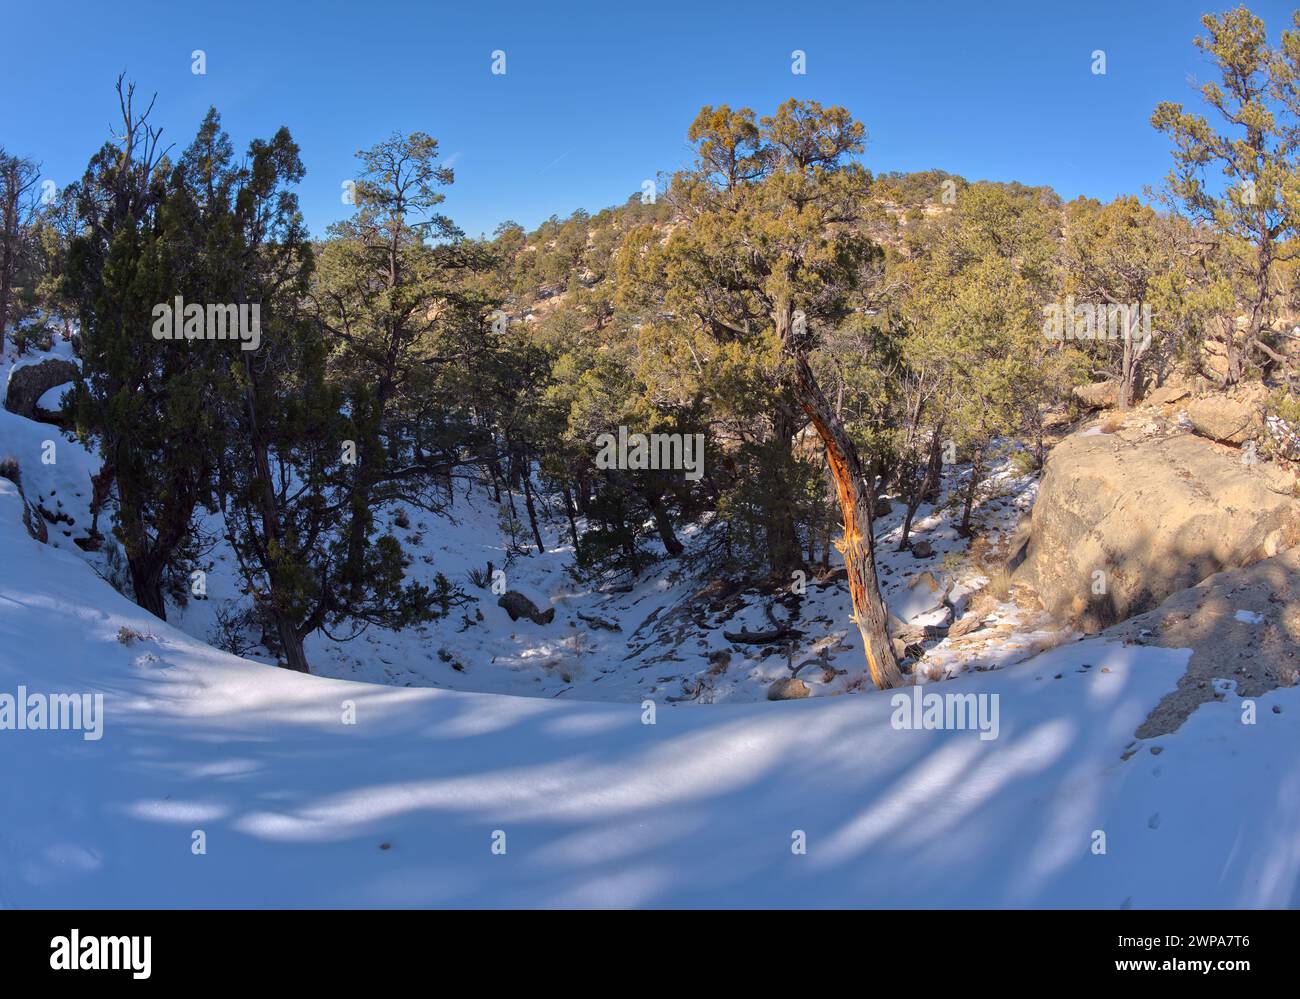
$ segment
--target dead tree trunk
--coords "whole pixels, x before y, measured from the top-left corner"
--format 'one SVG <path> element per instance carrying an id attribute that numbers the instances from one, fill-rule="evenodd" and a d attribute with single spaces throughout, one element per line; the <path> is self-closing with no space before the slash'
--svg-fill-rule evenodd
<path id="1" fill-rule="evenodd" d="M 821 437 L 836 487 L 844 528 L 844 537 L 837 545 L 844 557 L 854 612 L 853 619 L 861 635 L 871 677 L 877 688 L 886 689 L 905 684 L 888 637 L 886 608 L 880 594 L 874 559 L 872 527 L 872 498 L 865 482 L 861 462 L 855 447 L 817 383 L 805 357 L 796 349 L 791 349 L 795 373 L 794 386 L 797 400 Z"/>
<path id="2" fill-rule="evenodd" d="M 941 440 L 943 425 L 942 420 L 936 427 L 932 436 L 925 470 L 921 479 L 909 493 L 907 508 L 897 551 L 901 552 L 908 549 L 911 527 L 916 511 L 938 481 L 942 463 Z"/>

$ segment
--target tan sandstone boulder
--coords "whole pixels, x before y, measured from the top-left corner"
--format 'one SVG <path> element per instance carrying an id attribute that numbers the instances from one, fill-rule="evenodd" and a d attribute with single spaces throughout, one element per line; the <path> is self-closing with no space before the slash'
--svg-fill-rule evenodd
<path id="1" fill-rule="evenodd" d="M 1086 431 L 1066 439 L 1051 452 L 1033 511 L 1026 548 L 1012 555 L 1016 581 L 1031 585 L 1051 615 L 1092 632 L 1152 608 L 1168 596 L 1225 569 L 1241 567 L 1280 552 L 1300 539 L 1300 502 L 1294 497 L 1294 476 L 1266 462 L 1245 463 L 1241 452 L 1188 434 L 1131 442 L 1112 435 Z"/>
<path id="2" fill-rule="evenodd" d="M 1092 409 L 1110 408 L 1116 405 L 1118 397 L 1119 382 L 1112 380 L 1099 383 L 1076 386 L 1073 390 L 1072 394 L 1085 408 Z"/>
<path id="3" fill-rule="evenodd" d="M 1208 439 L 1228 443 L 1239 444 L 1259 436 L 1263 429 L 1267 395 L 1260 386 L 1244 386 L 1230 394 L 1207 395 L 1190 400 L 1185 405 L 1185 410 L 1197 434 Z"/>
<path id="4" fill-rule="evenodd" d="M 772 701 L 807 698 L 810 694 L 810 690 L 804 682 L 797 678 L 787 678 L 774 681 L 767 690 L 767 699 Z"/>
<path id="5" fill-rule="evenodd" d="M 1191 388 L 1179 385 L 1165 385 L 1153 391 L 1140 403 L 1144 406 L 1158 407 L 1173 403 L 1185 398 L 1191 394 Z"/>

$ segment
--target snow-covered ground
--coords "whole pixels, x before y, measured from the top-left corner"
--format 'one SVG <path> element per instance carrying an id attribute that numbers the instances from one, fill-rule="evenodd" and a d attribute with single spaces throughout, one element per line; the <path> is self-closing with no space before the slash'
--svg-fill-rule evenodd
<path id="1" fill-rule="evenodd" d="M 79 528 L 50 523 L 50 546 L 27 537 L 15 486 L 0 478 L 0 906 L 999 906 L 1300 906 L 1299 687 L 1259 697 L 1253 725 L 1230 689 L 1169 736 L 1138 743 L 1132 732 L 1183 673 L 1190 652 L 1086 639 L 1032 657 L 1031 621 L 973 653 L 946 639 L 925 653 L 917 680 L 948 679 L 909 690 L 756 704 L 770 679 L 789 674 L 785 656 L 732 648 L 720 631 L 767 626 L 760 593 L 722 623 L 711 611 L 703 630 L 683 608 L 699 584 L 664 566 L 626 594 L 574 592 L 563 548 L 514 562 L 508 583 L 558 611 L 552 626 L 512 622 L 484 590 L 481 621 L 458 632 L 459 614 L 421 631 L 310 646 L 315 676 L 303 676 L 221 652 L 207 644 L 203 614 L 237 593 L 215 550 L 207 594 L 162 624 L 96 576 L 105 566 L 72 543 L 85 516 L 94 459 L 51 428 L 0 412 L 0 453 L 20 456 L 28 500 L 67 511 Z M 877 540 L 885 591 L 895 613 L 916 622 L 953 613 L 916 594 L 928 569 L 960 612 L 981 580 L 959 557 L 964 547 L 943 511 L 925 511 L 918 527 L 937 553 L 927 561 L 892 552 L 888 517 Z M 795 655 L 825 655 L 830 665 L 800 672 L 816 695 L 841 692 L 861 670 L 841 587 L 809 581 L 799 618 L 807 633 Z M 425 532 L 426 569 L 453 577 L 502 553 L 493 509 L 458 497 L 455 528 L 411 511 L 409 532 Z M 102 695 L 103 735 L 5 728 L 4 702 L 31 695 Z M 984 729 L 911 727 L 913 696 L 971 695 Z M 987 502 L 982 515 L 1011 524 L 1033 493 L 1004 471 L 1005 498 Z M 584 628 L 577 611 L 621 622 L 622 633 Z M 1019 612 L 1008 604 L 984 605 L 991 620 L 1012 621 Z M 39 449 L 55 438 L 58 462 L 41 466 Z M 708 693 L 677 701 L 704 674 Z M 662 621 L 661 640 L 636 651 Z M 720 672 L 709 654 L 733 653 Z"/>
<path id="2" fill-rule="evenodd" d="M 928 689 L 997 696 L 997 739 L 969 730 L 910 730 L 893 726 L 892 695 L 875 693 L 794 702 L 678 708 L 660 702 L 651 725 L 642 706 L 389 687 L 299 675 L 229 656 L 149 617 L 102 582 L 77 557 L 35 543 L 18 526 L 16 490 L 0 482 L 0 692 L 99 693 L 105 698 L 102 739 L 67 731 L 0 731 L 0 904 L 7 906 L 526 905 L 1279 906 L 1300 904 L 1300 771 L 1294 766 L 1300 695 L 1295 687 L 1261 698 L 1257 725 L 1244 726 L 1234 697 L 1201 708 L 1183 728 L 1122 760 L 1138 723 L 1181 673 L 1186 652 L 1084 640 L 1003 670 L 970 674 Z M 123 645 L 123 628 L 146 636 Z M 193 853 L 200 832 L 207 852 Z"/>

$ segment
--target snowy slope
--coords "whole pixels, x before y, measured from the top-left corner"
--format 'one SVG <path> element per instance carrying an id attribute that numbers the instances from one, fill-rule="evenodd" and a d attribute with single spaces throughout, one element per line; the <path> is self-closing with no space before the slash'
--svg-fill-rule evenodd
<path id="1" fill-rule="evenodd" d="M 784 703 L 676 708 L 660 702 L 655 725 L 642 725 L 642 707 L 382 686 L 297 675 L 223 654 L 149 617 L 93 575 L 81 558 L 31 541 L 19 526 L 16 490 L 0 479 L 0 689 L 103 693 L 107 710 L 103 739 L 86 742 L 78 732 L 0 732 L 0 904 L 5 906 L 888 905 L 1284 906 L 1300 904 L 1300 770 L 1295 767 L 1300 694 L 1294 687 L 1261 698 L 1258 725 L 1242 726 L 1234 697 L 1202 708 L 1179 732 L 1121 762 L 1137 724 L 1181 673 L 1187 653 L 1088 640 L 996 672 L 963 675 L 943 689 L 1001 694 L 999 738 L 985 741 L 972 731 L 908 731 L 891 728 L 889 695 L 876 693 Z M 123 627 L 151 636 L 125 645 L 116 638 Z M 1093 830 L 1106 832 L 1107 853 L 1092 854 Z M 206 833 L 206 855 L 190 852 L 196 829 Z M 807 835 L 806 855 L 790 850 L 797 829 Z M 356 725 L 340 723 L 348 701 L 355 703 Z M 497 830 L 505 833 L 506 853 L 491 852 Z"/>
<path id="2" fill-rule="evenodd" d="M 0 906 L 831 905 L 950 906 L 1300 906 L 1299 687 L 1259 698 L 1256 725 L 1245 725 L 1230 683 L 1173 735 L 1136 744 L 1133 730 L 1183 673 L 1189 652 L 1087 640 L 1028 657 L 1061 639 L 1011 604 L 983 605 L 989 628 L 931 644 L 915 673 L 925 692 L 997 696 L 997 739 L 966 730 L 912 731 L 893 727 L 892 695 L 851 690 L 863 671 L 843 584 L 809 580 L 797 624 L 806 634 L 793 650 L 730 644 L 722 631 L 764 629 L 773 595 L 743 590 L 708 611 L 693 597 L 702 585 L 671 560 L 653 568 L 626 594 L 574 586 L 561 518 L 544 525 L 548 551 L 514 560 L 507 582 L 557 614 L 550 627 L 510 620 L 490 593 L 467 584 L 468 569 L 506 563 L 496 509 L 480 486 L 457 495 L 453 521 L 411 509 L 381 513 L 416 556 L 409 573 L 426 580 L 441 571 L 480 600 L 442 621 L 398 634 L 374 628 L 349 643 L 313 636 L 310 678 L 223 653 L 208 645 L 217 610 L 244 600 L 216 519 L 204 598 L 169 608 L 169 625 L 153 620 L 99 577 L 110 573 L 103 552 L 82 552 L 96 457 L 53 428 L 0 411 L 0 457 L 18 457 L 28 500 L 47 512 L 50 545 L 36 544 L 22 529 L 16 487 L 0 478 L 0 692 L 102 694 L 107 713 L 103 739 L 87 742 L 78 731 L 0 731 Z M 876 525 L 882 588 L 894 614 L 915 624 L 945 622 L 983 584 L 947 509 L 922 508 L 914 529 L 936 552 L 929 560 L 894 551 L 902 508 Z M 986 539 L 1009 529 L 1032 502 L 1035 484 L 1004 466 L 978 507 Z M 806 658 L 809 701 L 763 703 L 766 686 Z M 592 628 L 578 614 L 618 622 L 621 632 Z M 645 699 L 655 703 L 655 724 L 643 724 Z M 40 460 L 52 440 L 58 460 Z M 199 832 L 207 853 L 191 852 Z"/>

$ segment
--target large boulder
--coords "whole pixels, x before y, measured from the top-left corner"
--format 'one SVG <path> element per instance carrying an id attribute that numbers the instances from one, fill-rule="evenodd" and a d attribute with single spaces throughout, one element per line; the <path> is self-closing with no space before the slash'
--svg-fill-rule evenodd
<path id="1" fill-rule="evenodd" d="M 1155 407 L 1171 404 L 1185 398 L 1191 394 L 1191 389 L 1182 385 L 1164 385 L 1154 390 L 1142 400 L 1141 405 Z"/>
<path id="2" fill-rule="evenodd" d="M 1076 386 L 1072 391 L 1073 396 L 1087 409 L 1101 409 L 1113 407 L 1117 404 L 1119 385 L 1117 381 L 1112 380 L 1099 383 Z"/>
<path id="3" fill-rule="evenodd" d="M 1024 552 L 1011 554 L 1015 581 L 1030 584 L 1051 614 L 1090 633 L 1152 608 L 1165 598 L 1225 569 L 1241 567 L 1278 553 L 1300 540 L 1300 504 L 1295 497 L 1295 476 L 1269 463 L 1244 461 L 1242 452 L 1187 434 L 1133 441 L 1093 430 L 1070 436 L 1051 452 L 1033 511 Z"/>
<path id="4" fill-rule="evenodd" d="M 1217 394 L 1195 398 L 1185 403 L 1185 411 L 1197 434 L 1211 440 L 1236 444 L 1240 444 L 1261 434 L 1263 429 L 1267 400 L 1266 392 L 1258 385 L 1244 386 L 1230 394 Z"/>
<path id="5" fill-rule="evenodd" d="M 33 419 L 37 418 L 37 403 L 45 393 L 54 388 L 76 379 L 78 372 L 76 365 L 69 361 L 61 359 L 49 359 L 38 363 L 22 365 L 11 370 L 8 381 L 4 404 L 8 411 Z"/>
<path id="6" fill-rule="evenodd" d="M 509 590 L 498 599 L 498 605 L 507 611 L 512 621 L 516 621 L 521 617 L 526 617 L 540 625 L 550 624 L 553 620 L 555 615 L 555 607 L 549 608 L 543 613 L 527 596 L 517 591 Z"/>

